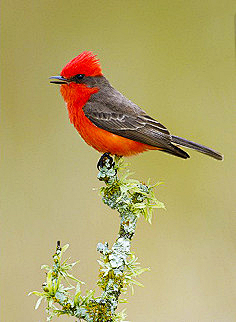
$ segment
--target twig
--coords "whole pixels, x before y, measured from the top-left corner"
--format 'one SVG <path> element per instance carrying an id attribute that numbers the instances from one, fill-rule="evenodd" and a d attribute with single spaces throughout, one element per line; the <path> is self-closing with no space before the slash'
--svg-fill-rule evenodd
<path id="1" fill-rule="evenodd" d="M 101 296 L 95 296 L 95 290 L 87 291 L 85 295 L 81 294 L 80 286 L 84 283 L 73 276 L 69 272 L 76 263 L 69 264 L 66 260 L 62 262 L 62 256 L 68 247 L 66 244 L 62 249 L 58 241 L 56 252 L 53 257 L 54 261 L 52 268 L 46 265 L 41 266 L 47 270 L 47 280 L 43 285 L 43 292 L 31 292 L 39 297 L 35 307 L 37 308 L 43 299 L 47 301 L 47 308 L 48 316 L 47 321 L 51 321 L 54 316 L 65 314 L 90 322 L 96 321 L 99 322 L 124 321 L 126 315 L 124 311 L 116 313 L 121 293 L 126 293 L 129 286 L 133 290 L 133 285 L 143 285 L 134 279 L 143 272 L 149 270 L 146 268 L 141 268 L 135 256 L 130 250 L 132 237 L 134 236 L 137 220 L 142 214 L 148 222 L 151 222 L 152 216 L 152 212 L 154 208 L 164 208 L 164 204 L 158 201 L 155 196 L 153 190 L 154 186 L 147 185 L 132 179 L 128 179 L 129 173 L 126 169 L 119 179 L 117 173 L 124 168 L 123 159 L 116 157 L 114 163 L 109 156 L 102 165 L 98 174 L 98 179 L 104 182 L 105 186 L 101 188 L 102 199 L 110 208 L 115 209 L 119 212 L 121 220 L 118 236 L 111 249 L 108 248 L 108 243 L 98 243 L 97 248 L 101 255 L 98 261 L 100 268 L 99 279 L 97 283 L 102 290 Z M 74 287 L 68 280 L 76 281 L 78 286 Z M 65 287 L 62 283 L 63 279 L 67 281 L 69 286 Z M 71 294 L 71 289 L 75 289 L 74 297 Z"/>

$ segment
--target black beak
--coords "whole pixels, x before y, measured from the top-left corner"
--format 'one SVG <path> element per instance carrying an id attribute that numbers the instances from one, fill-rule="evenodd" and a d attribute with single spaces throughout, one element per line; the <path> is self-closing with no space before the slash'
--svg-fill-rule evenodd
<path id="1" fill-rule="evenodd" d="M 69 82 L 70 81 L 66 79 L 61 76 L 52 76 L 48 78 L 51 79 L 55 79 L 58 81 L 50 81 L 50 83 L 57 84 L 68 84 Z"/>

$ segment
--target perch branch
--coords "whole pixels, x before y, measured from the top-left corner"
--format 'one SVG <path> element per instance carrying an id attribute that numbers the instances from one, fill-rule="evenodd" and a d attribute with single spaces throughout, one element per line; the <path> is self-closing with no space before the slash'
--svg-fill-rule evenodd
<path id="1" fill-rule="evenodd" d="M 136 257 L 130 250 L 131 246 L 131 241 L 134 235 L 137 221 L 140 216 L 144 216 L 147 221 L 151 223 L 153 208 L 164 208 L 164 204 L 158 201 L 155 196 L 153 190 L 154 186 L 148 184 L 144 184 L 136 180 L 127 178 L 130 175 L 128 170 L 124 171 L 119 178 L 118 175 L 119 171 L 124 169 L 123 159 L 115 156 L 115 162 L 108 156 L 99 168 L 98 179 L 104 182 L 105 186 L 100 189 L 103 202 L 111 208 L 117 210 L 120 216 L 120 227 L 118 236 L 110 250 L 107 243 L 98 243 L 97 249 L 100 253 L 99 266 L 99 278 L 97 284 L 101 288 L 102 292 L 100 296 L 95 296 L 95 290 L 88 291 L 83 296 L 81 292 L 81 286 L 82 282 L 69 273 L 76 263 L 69 264 L 66 260 L 62 262 L 62 256 L 68 247 L 68 244 L 61 248 L 59 241 L 53 258 L 54 262 L 52 267 L 43 264 L 42 268 L 47 270 L 47 276 L 46 281 L 43 285 L 43 292 L 31 292 L 39 297 L 35 308 L 39 306 L 42 300 L 46 300 L 48 316 L 47 321 L 51 321 L 54 316 L 66 314 L 88 322 L 113 322 L 124 321 L 126 315 L 124 311 L 117 313 L 116 310 L 120 300 L 120 295 L 126 293 L 130 286 L 133 292 L 133 285 L 143 285 L 134 278 L 149 269 L 140 267 Z M 72 285 L 70 281 L 77 281 L 77 286 Z M 62 283 L 64 279 L 68 285 L 66 288 Z M 75 291 L 74 295 L 71 295 L 73 288 Z"/>

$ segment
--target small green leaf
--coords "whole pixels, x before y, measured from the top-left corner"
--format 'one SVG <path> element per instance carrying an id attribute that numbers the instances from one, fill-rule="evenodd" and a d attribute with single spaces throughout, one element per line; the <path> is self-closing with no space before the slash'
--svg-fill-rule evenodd
<path id="1" fill-rule="evenodd" d="M 82 284 L 83 284 L 85 283 L 81 281 L 76 278 L 72 275 L 71 274 L 67 274 L 67 278 L 68 277 L 73 280 Z"/>
<path id="2" fill-rule="evenodd" d="M 142 287 L 143 287 L 145 286 L 141 283 L 133 279 L 130 279 L 130 282 L 135 285 Z"/>
<path id="3" fill-rule="evenodd" d="M 53 290 L 52 279 L 52 270 L 50 270 L 47 274 L 47 286 L 50 294 L 51 294 Z"/>
<path id="4" fill-rule="evenodd" d="M 121 299 L 120 298 L 119 303 L 128 303 L 128 300 L 126 299 Z"/>
<path id="5" fill-rule="evenodd" d="M 37 310 L 40 304 L 43 299 L 43 297 L 40 297 L 37 301 L 35 306 L 35 310 Z"/>
<path id="6" fill-rule="evenodd" d="M 41 269 L 50 270 L 50 267 L 47 265 L 43 265 L 42 264 Z"/>
<path id="7" fill-rule="evenodd" d="M 60 275 L 57 279 L 57 281 L 56 285 L 54 289 L 54 292 L 56 292 L 59 288 L 61 281 L 62 277 Z"/>
<path id="8" fill-rule="evenodd" d="M 80 287 L 80 283 L 77 283 L 75 296 L 74 299 L 74 304 L 77 305 L 79 304 L 79 301 L 81 293 Z"/>
<path id="9" fill-rule="evenodd" d="M 142 203 L 135 203 L 134 206 L 135 208 L 142 209 L 146 207 L 146 204 Z"/>
<path id="10" fill-rule="evenodd" d="M 79 263 L 79 259 L 78 261 L 76 261 L 70 264 L 71 268 L 74 268 L 72 267 Z"/>
<path id="11" fill-rule="evenodd" d="M 62 254 L 68 249 L 69 245 L 70 244 L 67 244 L 63 246 L 61 250 L 61 254 Z"/>
<path id="12" fill-rule="evenodd" d="M 33 294 L 37 296 L 41 296 L 40 297 L 44 295 L 45 294 L 37 291 L 33 291 L 29 293 L 28 292 L 28 296 L 32 295 Z"/>

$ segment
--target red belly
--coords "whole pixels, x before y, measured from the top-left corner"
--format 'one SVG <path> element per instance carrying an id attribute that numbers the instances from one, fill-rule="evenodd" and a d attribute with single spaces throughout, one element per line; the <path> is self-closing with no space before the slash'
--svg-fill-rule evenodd
<path id="1" fill-rule="evenodd" d="M 73 122 L 75 127 L 87 144 L 91 146 L 100 152 L 104 153 L 109 151 L 111 154 L 123 156 L 129 156 L 137 154 L 143 152 L 147 150 L 154 150 L 158 149 L 158 148 L 128 139 L 109 132 L 99 128 L 92 123 L 84 114 L 82 110 Z"/>

